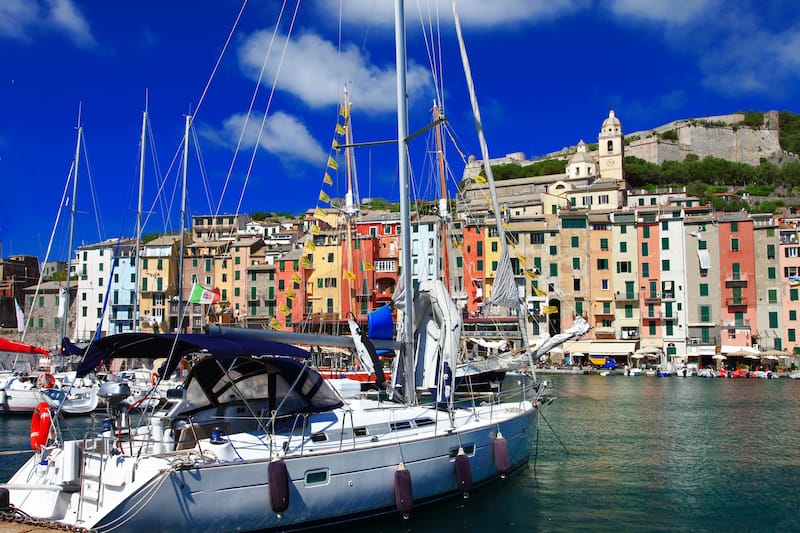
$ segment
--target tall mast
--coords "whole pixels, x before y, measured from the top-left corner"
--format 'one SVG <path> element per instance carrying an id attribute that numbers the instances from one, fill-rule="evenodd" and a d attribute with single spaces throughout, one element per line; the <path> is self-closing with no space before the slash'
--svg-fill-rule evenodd
<path id="1" fill-rule="evenodd" d="M 148 116 L 148 102 L 146 93 L 146 98 L 145 109 L 143 113 L 140 143 L 140 163 L 137 218 L 135 261 L 135 283 L 134 320 L 133 327 L 134 333 L 139 331 L 141 284 L 141 247 L 142 225 L 144 173 L 145 160 L 146 127 Z"/>
<path id="2" fill-rule="evenodd" d="M 76 207 L 78 174 L 82 135 L 81 114 L 81 104 L 79 103 L 78 119 L 77 126 L 77 138 L 73 166 L 73 181 L 70 216 L 68 244 L 68 249 L 69 259 L 67 267 L 66 285 L 64 309 L 66 310 L 66 314 L 62 320 L 62 338 L 67 336 L 66 332 L 69 313 L 70 299 L 70 265 L 73 261 L 74 229 L 77 211 Z"/>
<path id="3" fill-rule="evenodd" d="M 404 0 L 395 0 L 395 39 L 397 90 L 397 114 L 398 124 L 397 128 L 400 195 L 400 206 L 402 254 L 402 280 L 405 292 L 405 309 L 403 315 L 405 336 L 402 340 L 405 358 L 405 393 L 407 403 L 416 404 L 416 388 L 414 366 L 412 300 L 413 291 L 411 271 L 410 212 L 410 195 L 409 172 L 407 154 L 408 134 L 406 74 Z"/>
<path id="4" fill-rule="evenodd" d="M 347 191 L 345 200 L 346 232 L 346 269 L 351 272 L 355 273 L 355 269 L 353 263 L 352 224 L 352 220 L 358 212 L 358 208 L 357 201 L 354 200 L 353 185 L 354 164 L 352 160 L 352 137 L 350 117 L 351 105 L 349 101 L 347 88 L 345 84 L 344 91 L 343 111 L 345 114 L 345 154 L 347 177 Z M 354 282 L 350 279 L 345 277 L 346 296 L 348 301 L 348 309 L 351 313 L 356 308 L 354 294 Z M 347 318 L 343 314 L 342 318 Z M 341 310 L 344 311 L 344 305 Z"/>
<path id="5" fill-rule="evenodd" d="M 448 235 L 447 233 L 450 216 L 447 198 L 447 184 L 444 163 L 443 145 L 441 131 L 441 124 L 438 120 L 443 117 L 438 106 L 434 101 L 433 112 L 433 120 L 436 125 L 435 130 L 437 149 L 437 156 L 439 172 L 441 183 L 441 195 L 439 203 L 439 214 L 441 222 L 442 256 L 443 266 L 442 279 L 447 289 L 451 291 L 450 282 L 449 262 L 448 247 Z"/>
<path id="6" fill-rule="evenodd" d="M 192 115 L 185 115 L 185 128 L 183 157 L 181 211 L 180 224 L 180 245 L 178 269 L 179 270 L 177 282 L 178 308 L 178 315 L 177 332 L 183 332 L 184 305 L 183 284 L 183 280 L 185 245 L 184 239 L 186 222 L 187 184 L 188 161 L 189 135 Z"/>
<path id="7" fill-rule="evenodd" d="M 497 232 L 500 240 L 501 252 L 500 268 L 511 269 L 507 241 L 491 166 L 490 162 L 488 145 L 485 138 L 470 66 L 462 33 L 460 22 L 456 8 L 455 0 L 450 0 L 464 72 L 468 89 L 474 120 L 479 142 L 494 213 Z M 533 362 L 531 358 L 530 346 L 527 332 L 526 315 L 526 310 L 517 293 L 515 300 L 518 310 L 518 319 L 523 345 L 528 356 L 530 368 L 533 369 Z M 492 298 L 497 287 L 495 283 Z M 495 282 L 497 282 L 499 276 L 495 275 Z"/>

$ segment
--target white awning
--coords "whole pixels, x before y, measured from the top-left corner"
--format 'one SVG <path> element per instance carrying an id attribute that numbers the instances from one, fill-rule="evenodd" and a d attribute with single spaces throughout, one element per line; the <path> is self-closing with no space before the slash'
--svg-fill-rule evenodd
<path id="1" fill-rule="evenodd" d="M 697 252 L 701 269 L 707 270 L 711 268 L 711 262 L 710 255 L 708 250 L 698 249 Z"/>

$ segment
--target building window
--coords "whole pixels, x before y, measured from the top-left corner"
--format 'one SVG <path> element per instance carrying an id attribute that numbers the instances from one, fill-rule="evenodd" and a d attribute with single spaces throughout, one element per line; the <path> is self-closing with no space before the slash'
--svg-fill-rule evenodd
<path id="1" fill-rule="evenodd" d="M 555 256 L 558 255 L 558 251 L 557 246 L 551 245 L 549 248 L 549 252 L 551 256 Z"/>
<path id="2" fill-rule="evenodd" d="M 642 241 L 641 246 L 641 255 L 646 258 L 649 254 L 649 250 L 648 243 Z"/>
<path id="3" fill-rule="evenodd" d="M 704 306 L 700 306 L 700 321 L 703 322 L 710 322 L 711 320 L 711 308 L 710 306 L 702 305 Z"/>
<path id="4" fill-rule="evenodd" d="M 600 248 L 605 251 L 609 250 L 609 242 L 607 238 L 601 238 L 600 241 Z"/>
<path id="5" fill-rule="evenodd" d="M 573 281 L 573 290 L 576 291 L 580 291 L 581 289 L 581 279 L 579 278 L 574 278 Z"/>
<path id="6" fill-rule="evenodd" d="M 768 289 L 768 303 L 774 304 L 777 303 L 777 289 Z"/>
<path id="7" fill-rule="evenodd" d="M 608 259 L 597 259 L 597 269 L 600 270 L 608 270 Z"/>
<path id="8" fill-rule="evenodd" d="M 649 263 L 642 263 L 642 276 L 645 277 L 649 277 L 650 273 L 649 270 Z"/>
<path id="9" fill-rule="evenodd" d="M 775 251 L 775 245 L 773 244 L 768 244 L 767 247 L 767 258 L 770 259 L 775 259 L 776 254 Z"/>
<path id="10" fill-rule="evenodd" d="M 627 251 L 627 242 L 623 242 L 625 241 L 619 243 L 619 249 L 620 253 L 626 253 Z"/>
<path id="11" fill-rule="evenodd" d="M 550 276 L 555 277 L 559 276 L 558 275 L 558 266 L 556 263 L 552 263 L 549 265 L 550 275 Z"/>
<path id="12" fill-rule="evenodd" d="M 573 257 L 572 262 L 573 270 L 580 270 L 580 258 L 578 257 Z"/>
<path id="13" fill-rule="evenodd" d="M 628 318 L 633 318 L 633 306 L 630 304 L 626 304 L 625 307 L 625 317 Z"/>
<path id="14" fill-rule="evenodd" d="M 643 238 L 649 238 L 650 236 L 650 227 L 648 226 L 643 226 L 642 229 L 642 234 Z"/>
<path id="15" fill-rule="evenodd" d="M 607 279 L 601 279 L 601 289 L 604 290 L 609 290 L 609 280 Z"/>
<path id="16" fill-rule="evenodd" d="M 664 260 L 662 260 L 661 265 L 662 271 L 670 271 L 670 260 L 666 259 Z"/>
<path id="17" fill-rule="evenodd" d="M 662 237 L 661 241 L 662 249 L 663 250 L 669 250 L 669 238 L 667 237 Z"/>
<path id="18" fill-rule="evenodd" d="M 702 283 L 700 284 L 699 285 L 699 294 L 701 297 L 705 296 L 705 297 L 709 296 L 709 285 L 706 283 Z"/>
<path id="19" fill-rule="evenodd" d="M 571 244 L 572 248 L 578 248 L 579 246 L 579 237 L 577 236 L 572 236 L 571 239 Z"/>
<path id="20" fill-rule="evenodd" d="M 768 267 L 768 279 L 776 279 L 776 267 Z"/>
<path id="21" fill-rule="evenodd" d="M 779 328 L 778 327 L 778 313 L 776 312 L 769 312 L 769 327 L 773 329 Z"/>
<path id="22" fill-rule="evenodd" d="M 732 238 L 731 241 L 731 251 L 735 251 L 733 252 L 739 251 L 739 239 L 737 238 Z"/>

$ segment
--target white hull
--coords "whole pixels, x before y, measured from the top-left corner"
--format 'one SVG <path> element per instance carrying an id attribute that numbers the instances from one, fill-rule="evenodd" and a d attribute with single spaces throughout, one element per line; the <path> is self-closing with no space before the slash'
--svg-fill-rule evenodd
<path id="1" fill-rule="evenodd" d="M 351 414 L 346 408 L 310 416 L 310 432 L 315 435 L 325 434 L 328 441 L 318 442 L 308 434 L 302 439 L 287 433 L 273 436 L 272 449 L 286 447 L 285 459 L 290 479 L 288 508 L 279 515 L 271 510 L 267 467 L 271 456 L 269 436 L 247 432 L 225 436 L 223 444 L 212 444 L 205 438 L 193 449 L 153 454 L 153 442 L 141 437 L 121 447 L 126 451 L 117 457 L 94 453 L 80 445 L 80 452 L 55 452 L 45 468 L 38 453 L 9 482 L 12 504 L 32 515 L 101 531 L 121 526 L 115 531 L 244 531 L 277 528 L 288 529 L 343 522 L 395 511 L 394 475 L 401 462 L 411 473 L 414 506 L 459 494 L 453 457 L 461 446 L 467 452 L 474 486 L 499 478 L 492 447 L 498 428 L 507 440 L 511 471 L 528 463 L 531 440 L 535 434 L 535 409 L 528 401 L 459 410 L 453 430 L 447 413 L 426 407 L 378 407 L 378 403 L 364 400 L 353 402 L 352 420 L 356 427 L 366 427 L 369 434 L 355 438 L 350 430 Z M 409 423 L 407 428 L 390 429 L 392 421 Z M 63 471 L 75 472 L 76 480 L 63 479 Z M 65 465 L 80 454 L 79 465 Z M 20 489 L 35 483 L 36 490 Z"/>

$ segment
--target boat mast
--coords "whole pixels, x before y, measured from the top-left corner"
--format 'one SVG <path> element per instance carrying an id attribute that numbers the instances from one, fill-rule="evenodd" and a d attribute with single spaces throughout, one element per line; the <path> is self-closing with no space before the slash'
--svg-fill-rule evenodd
<path id="1" fill-rule="evenodd" d="M 488 146 L 484 133 L 470 65 L 461 29 L 460 22 L 456 8 L 455 0 L 450 0 L 459 45 L 461 58 L 469 94 L 474 120 L 482 155 L 484 168 L 490 191 L 497 232 L 501 247 L 501 260 L 505 258 L 509 260 L 508 245 L 503 224 L 501 212 L 490 162 Z M 533 369 L 533 362 L 530 358 L 530 346 L 527 332 L 526 315 L 527 310 L 517 295 L 518 319 L 523 345 L 529 358 L 531 369 Z"/>
<path id="2" fill-rule="evenodd" d="M 354 274 L 353 255 L 352 220 L 357 214 L 359 209 L 357 200 L 354 200 L 353 185 L 355 166 L 352 160 L 352 147 L 353 143 L 350 118 L 351 106 L 346 85 L 344 89 L 344 96 L 342 109 L 345 114 L 345 154 L 347 178 L 347 191 L 345 199 L 346 235 L 346 270 Z M 348 303 L 348 310 L 342 309 L 342 318 L 347 318 L 347 311 L 352 312 L 356 309 L 354 281 L 345 276 L 346 292 Z"/>
<path id="3" fill-rule="evenodd" d="M 148 116 L 148 101 L 146 92 L 146 98 L 145 109 L 143 113 L 140 143 L 140 162 L 137 219 L 135 259 L 135 277 L 136 285 L 135 290 L 134 313 L 133 332 L 139 332 L 141 285 L 141 246 L 142 226 L 144 173 L 145 157 L 146 127 Z"/>
<path id="4" fill-rule="evenodd" d="M 82 108 L 79 102 L 77 129 L 77 138 L 73 166 L 73 181 L 68 242 L 68 251 L 70 258 L 67 268 L 66 283 L 66 290 L 64 294 L 65 301 L 64 306 L 66 313 L 62 320 L 62 339 L 67 336 L 66 332 L 69 312 L 70 300 L 70 265 L 73 260 L 74 230 L 75 222 L 77 211 L 76 207 L 78 174 L 82 135 L 81 114 Z"/>
<path id="5" fill-rule="evenodd" d="M 448 223 L 450 219 L 449 209 L 447 200 L 446 179 L 444 164 L 444 160 L 440 118 L 444 118 L 437 105 L 434 101 L 433 112 L 433 120 L 436 125 L 435 130 L 437 149 L 437 154 L 438 166 L 441 183 L 441 197 L 439 203 L 439 214 L 441 222 L 442 255 L 443 267 L 442 279 L 448 291 L 453 289 L 450 286 L 449 258 L 448 251 Z"/>
<path id="6" fill-rule="evenodd" d="M 177 332 L 183 332 L 183 320 L 185 311 L 184 307 L 183 282 L 183 269 L 185 250 L 185 239 L 184 239 L 186 223 L 187 183 L 188 161 L 189 136 L 192 115 L 185 115 L 185 124 L 184 147 L 182 166 L 182 189 L 181 206 L 180 229 L 180 248 L 179 255 L 177 287 L 178 303 L 178 315 Z"/>
<path id="7" fill-rule="evenodd" d="M 405 293 L 405 309 L 403 314 L 405 337 L 402 341 L 405 360 L 405 395 L 407 404 L 416 404 L 416 390 L 414 366 L 412 299 L 413 291 L 411 271 L 410 214 L 410 193 L 408 161 L 407 157 L 408 135 L 406 74 L 404 0 L 395 0 L 395 40 L 397 91 L 397 132 L 400 197 L 400 206 L 402 254 L 402 281 Z"/>

